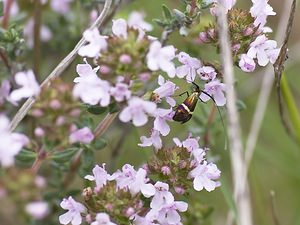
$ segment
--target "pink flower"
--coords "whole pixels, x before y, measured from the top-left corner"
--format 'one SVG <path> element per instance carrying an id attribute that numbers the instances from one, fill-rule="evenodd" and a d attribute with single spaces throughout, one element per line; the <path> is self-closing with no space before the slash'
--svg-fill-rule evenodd
<path id="1" fill-rule="evenodd" d="M 200 95 L 200 99 L 205 102 L 206 102 L 211 99 L 207 94 L 212 96 L 217 106 L 222 106 L 226 104 L 226 99 L 223 93 L 224 90 L 225 92 L 225 84 L 222 83 L 218 80 L 216 79 L 212 81 L 206 84 L 205 83 L 205 87 L 204 91 L 208 94 L 203 93 L 203 91 Z"/>
<path id="2" fill-rule="evenodd" d="M 133 166 L 129 164 L 124 164 L 121 171 L 119 170 L 112 174 L 111 178 L 116 181 L 118 188 L 123 189 L 127 188 L 129 183 L 130 183 L 134 180 L 136 173 L 136 172 Z"/>
<path id="3" fill-rule="evenodd" d="M 60 223 L 65 225 L 70 223 L 70 221 L 72 225 L 78 225 L 82 223 L 82 220 L 81 213 L 86 213 L 86 209 L 84 205 L 78 202 L 77 202 L 70 196 L 68 199 L 64 198 L 60 205 L 63 209 L 67 210 L 69 211 L 64 214 L 59 216 L 59 221 Z"/>
<path id="4" fill-rule="evenodd" d="M 147 114 L 152 116 L 155 112 L 156 108 L 156 104 L 152 102 L 143 100 L 143 99 L 136 97 L 132 97 L 128 102 L 128 106 L 122 110 L 122 111 L 119 116 L 120 120 L 123 122 L 128 122 L 132 120 L 134 125 L 137 126 L 142 126 L 146 124 L 148 120 Z"/>
<path id="5" fill-rule="evenodd" d="M 137 29 L 141 29 L 147 31 L 152 31 L 153 27 L 151 24 L 143 20 L 145 16 L 141 13 L 136 11 L 132 11 L 128 18 L 128 24 L 129 26 Z"/>
<path id="6" fill-rule="evenodd" d="M 157 150 L 162 148 L 162 140 L 161 140 L 159 131 L 152 129 L 151 134 L 152 135 L 148 138 L 145 136 L 141 136 L 140 139 L 141 143 L 139 144 L 138 145 L 138 146 L 143 147 L 148 147 L 153 145 L 153 147 Z"/>
<path id="7" fill-rule="evenodd" d="M 210 80 L 214 80 L 216 77 L 217 73 L 216 73 L 214 68 L 210 66 L 202 66 L 204 67 L 200 67 L 197 71 L 197 72 L 200 76 L 201 79 L 206 81 Z"/>
<path id="8" fill-rule="evenodd" d="M 114 97 L 117 102 L 121 102 L 127 100 L 129 100 L 131 96 L 131 91 L 129 90 L 129 86 L 127 84 L 120 82 L 119 82 L 114 86 L 116 87 L 112 87 L 110 91 L 111 95 Z"/>
<path id="9" fill-rule="evenodd" d="M 9 98 L 9 94 L 11 87 L 10 82 L 7 80 L 3 80 L 0 87 L 0 105 L 4 104 L 5 100 L 8 100 Z"/>
<path id="10" fill-rule="evenodd" d="M 198 144 L 200 137 L 193 138 L 191 134 L 189 134 L 188 138 L 185 140 L 181 142 L 178 138 L 173 138 L 174 143 L 179 147 L 183 147 L 187 149 L 191 152 L 194 150 L 199 148 L 199 142 Z"/>
<path id="11" fill-rule="evenodd" d="M 166 183 L 164 183 L 159 181 L 154 185 L 156 192 L 155 190 L 155 194 L 151 201 L 150 206 L 151 208 L 156 210 L 160 210 L 164 205 L 173 203 L 174 201 L 174 197 L 170 191 L 169 193 L 169 185 Z"/>
<path id="12" fill-rule="evenodd" d="M 156 111 L 155 115 L 154 126 L 154 130 L 156 130 L 158 131 L 164 136 L 168 135 L 170 131 L 170 127 L 169 126 L 166 122 L 166 121 L 170 121 L 174 120 L 172 119 L 174 114 L 172 110 L 172 108 L 168 109 L 164 109 L 158 108 Z"/>
<path id="13" fill-rule="evenodd" d="M 8 167 L 13 165 L 14 163 L 14 157 L 20 152 L 23 147 L 29 143 L 29 139 L 24 135 L 19 133 L 11 133 L 9 130 L 9 122 L 8 118 L 3 115 L 0 114 L 0 162 L 3 167 Z"/>
<path id="14" fill-rule="evenodd" d="M 119 188 L 124 188 L 129 190 L 133 197 L 134 196 L 140 192 L 147 198 L 154 195 L 155 193 L 155 189 L 153 185 L 148 183 L 146 183 L 150 180 L 146 177 L 147 173 L 145 169 L 141 168 L 137 171 L 134 170 L 133 166 L 129 165 L 130 164 L 126 164 L 122 167 L 122 171 L 118 171 L 116 172 L 112 175 L 112 179 L 115 179 Z"/>
<path id="15" fill-rule="evenodd" d="M 96 28 L 93 29 L 84 31 L 83 35 L 84 39 L 90 43 L 86 45 L 81 47 L 78 51 L 79 56 L 95 57 L 99 56 L 101 52 L 102 51 L 107 49 L 107 45 L 106 36 L 102 36 L 99 34 L 99 30 Z"/>
<path id="16" fill-rule="evenodd" d="M 191 166 L 196 166 L 204 161 L 204 157 L 206 154 L 206 152 L 201 148 L 195 148 L 191 153 L 192 157 Z"/>
<path id="17" fill-rule="evenodd" d="M 189 173 L 190 177 L 194 178 L 193 183 L 194 189 L 197 191 L 201 191 L 203 188 L 210 192 L 211 191 L 215 190 L 216 187 L 220 186 L 220 182 L 214 180 L 219 179 L 221 173 L 218 169 L 216 165 L 212 163 L 208 164 L 205 160 L 204 163 L 200 164 Z"/>
<path id="18" fill-rule="evenodd" d="M 256 26 L 260 26 L 260 28 L 263 28 L 265 25 L 267 21 L 267 16 L 272 15 L 276 15 L 276 14 L 273 10 L 273 9 L 268 3 L 269 0 L 252 0 L 253 4 L 253 5 L 250 9 L 251 16 L 255 18 L 254 25 Z"/>
<path id="19" fill-rule="evenodd" d="M 29 48 L 33 48 L 34 42 L 34 36 L 33 38 L 34 30 L 34 21 L 33 19 L 29 19 L 24 28 L 23 32 L 24 34 L 24 38 L 25 36 L 27 40 L 27 44 Z M 40 29 L 40 38 L 42 42 L 46 42 L 50 41 L 53 35 L 52 34 L 51 30 L 46 26 L 42 25 Z"/>
<path id="20" fill-rule="evenodd" d="M 185 212 L 187 210 L 188 206 L 189 205 L 185 202 L 181 201 L 175 201 L 169 204 L 165 204 L 158 212 L 157 219 L 161 224 L 180 224 L 181 218 L 178 212 L 177 211 L 181 212 Z M 150 212 L 154 210 L 152 208 L 152 210 Z M 156 211 L 155 209 L 154 211 Z"/>
<path id="21" fill-rule="evenodd" d="M 239 67 L 245 72 L 253 72 L 255 69 L 256 65 L 253 59 L 248 56 L 246 55 L 248 54 L 242 54 L 239 62 Z"/>
<path id="22" fill-rule="evenodd" d="M 16 102 L 22 99 L 23 98 L 28 98 L 33 96 L 37 96 L 40 92 L 40 88 L 39 85 L 36 80 L 34 74 L 32 70 L 30 70 L 26 71 L 18 72 L 15 76 L 15 80 L 18 85 L 23 87 L 12 91 L 9 98 L 12 102 Z"/>
<path id="23" fill-rule="evenodd" d="M 95 181 L 96 183 L 96 187 L 98 190 L 104 186 L 105 184 L 106 186 L 107 180 L 111 180 L 111 177 L 107 172 L 105 169 L 105 164 L 103 164 L 102 167 L 101 167 L 97 165 L 93 168 L 93 175 L 86 175 L 84 178 L 91 181 Z"/>
<path id="24" fill-rule="evenodd" d="M 75 143 L 79 142 L 81 143 L 88 144 L 93 141 L 94 137 L 93 132 L 88 127 L 84 127 L 84 128 L 79 129 L 72 132 L 69 137 L 69 142 L 71 143 Z"/>
<path id="25" fill-rule="evenodd" d="M 176 70 L 173 62 L 171 62 L 175 57 L 175 53 L 176 49 L 172 46 L 171 45 L 163 47 L 159 41 L 155 41 L 151 43 L 149 51 L 146 57 L 147 59 L 147 64 L 148 68 L 152 71 L 157 71 L 160 69 L 168 74 L 168 76 L 172 78 L 176 76 L 175 75 Z"/>
<path id="26" fill-rule="evenodd" d="M 147 199 L 155 194 L 155 189 L 153 185 L 149 183 L 146 183 L 150 180 L 147 178 L 146 179 L 147 174 L 146 170 L 142 168 L 140 168 L 136 173 L 134 181 L 127 185 L 132 195 L 134 196 L 138 193 L 141 192 Z"/>
<path id="27" fill-rule="evenodd" d="M 35 202 L 31 202 L 27 204 L 26 203 L 25 211 L 35 219 L 39 220 L 44 218 L 45 217 L 49 214 L 49 206 L 47 202 L 43 201 L 37 201 Z"/>
<path id="28" fill-rule="evenodd" d="M 70 3 L 74 0 L 51 0 L 50 7 L 51 5 L 51 7 L 54 11 L 63 15 L 67 13 L 70 9 Z"/>
<path id="29" fill-rule="evenodd" d="M 158 80 L 158 84 L 161 86 L 157 88 L 152 92 L 158 95 L 157 100 L 156 98 L 157 102 L 155 103 L 160 103 L 162 98 L 166 98 L 167 103 L 171 106 L 174 107 L 176 104 L 176 102 L 172 97 L 178 88 L 173 82 L 169 81 L 165 81 L 164 77 L 160 75 L 159 74 Z"/>
<path id="30" fill-rule="evenodd" d="M 191 82 L 195 80 L 196 74 L 196 70 L 201 67 L 201 62 L 196 58 L 190 57 L 187 53 L 183 52 L 180 52 L 177 57 L 178 59 L 183 65 L 176 68 L 176 75 L 180 78 L 182 78 L 186 76 L 186 80 L 189 82 Z"/>
<path id="31" fill-rule="evenodd" d="M 273 64 L 275 62 L 278 55 L 274 54 L 275 53 L 280 52 L 278 51 L 273 52 L 276 48 L 277 44 L 277 42 L 273 40 L 268 40 L 268 38 L 264 35 L 260 35 L 250 44 L 250 48 L 247 53 L 247 56 L 253 59 L 256 58 L 257 58 L 258 64 L 261 66 L 265 66 L 269 63 L 268 62 L 272 60 Z"/>
<path id="32" fill-rule="evenodd" d="M 92 222 L 91 225 L 116 225 L 116 224 L 111 222 L 108 214 L 104 213 L 97 213 L 96 217 L 96 221 Z"/>
<path id="33" fill-rule="evenodd" d="M 110 101 L 110 86 L 108 82 L 100 79 L 97 75 L 96 73 L 89 64 L 78 64 L 76 68 L 76 72 L 80 75 L 74 79 L 75 85 L 73 89 L 73 96 L 76 98 L 81 98 L 81 100 L 85 103 L 92 105 L 96 105 L 96 104 L 100 103 L 101 106 L 105 107 L 109 105 Z"/>
<path id="34" fill-rule="evenodd" d="M 122 19 L 116 19 L 118 20 L 113 20 L 112 31 L 112 32 L 115 36 L 120 37 L 127 39 L 128 34 L 127 33 L 127 24 L 126 20 Z"/>

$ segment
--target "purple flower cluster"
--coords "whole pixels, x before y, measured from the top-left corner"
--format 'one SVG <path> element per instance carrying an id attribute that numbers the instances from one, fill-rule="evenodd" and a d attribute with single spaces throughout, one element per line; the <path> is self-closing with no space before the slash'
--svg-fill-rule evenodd
<path id="1" fill-rule="evenodd" d="M 149 224 L 157 224 L 168 225 L 181 224 L 182 219 L 179 213 L 187 211 L 189 205 L 185 202 L 176 200 L 173 193 L 174 191 L 178 195 L 182 195 L 188 191 L 191 186 L 198 192 L 204 189 L 210 192 L 220 185 L 218 180 L 220 176 L 220 172 L 215 164 L 207 162 L 205 158 L 206 151 L 199 146 L 199 138 L 194 138 L 190 135 L 186 140 L 182 141 L 174 137 L 174 141 L 177 146 L 172 149 L 172 153 L 165 149 L 157 151 L 155 160 L 150 161 L 149 164 L 137 170 L 130 164 L 125 164 L 122 168 L 111 175 L 106 171 L 104 163 L 102 166 L 96 165 L 93 170 L 91 175 L 85 176 L 85 179 L 96 182 L 93 190 L 89 187 L 84 190 L 83 194 L 86 202 L 86 206 L 77 202 L 71 197 L 62 201 L 61 207 L 69 211 L 59 217 L 60 224 L 66 224 L 70 222 L 76 225 L 81 224 L 82 220 L 81 214 L 84 214 L 87 222 L 92 225 L 99 224 L 116 224 L 110 221 L 110 215 L 116 223 L 121 216 L 136 225 Z M 154 181 L 149 179 L 148 175 L 159 175 L 163 181 Z M 110 197 L 113 193 L 117 198 L 116 202 Z M 190 186 L 186 186 L 189 180 L 194 180 L 189 183 Z M 150 200 L 146 202 L 142 199 L 147 198 Z M 165 157 L 175 157 L 173 158 L 163 158 Z M 162 158 L 160 154 L 165 156 Z"/>

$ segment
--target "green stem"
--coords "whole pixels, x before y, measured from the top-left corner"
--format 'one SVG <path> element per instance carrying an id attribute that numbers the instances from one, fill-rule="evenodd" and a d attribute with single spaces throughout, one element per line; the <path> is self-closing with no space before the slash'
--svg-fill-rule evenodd
<path id="1" fill-rule="evenodd" d="M 283 97 L 285 101 L 287 106 L 287 110 L 289 114 L 292 126 L 293 126 L 295 132 L 295 136 L 300 147 L 300 115 L 298 110 L 290 88 L 286 79 L 286 75 L 284 73 L 281 79 L 281 86 Z"/>

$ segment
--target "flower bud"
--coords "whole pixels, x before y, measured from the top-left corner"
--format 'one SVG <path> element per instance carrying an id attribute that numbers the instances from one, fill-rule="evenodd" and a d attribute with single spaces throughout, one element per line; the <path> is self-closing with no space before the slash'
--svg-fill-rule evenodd
<path id="1" fill-rule="evenodd" d="M 38 137 L 44 137 L 45 136 L 45 132 L 44 129 L 43 129 L 40 127 L 36 127 L 34 131 L 35 136 Z"/>
<path id="2" fill-rule="evenodd" d="M 111 68 L 105 65 L 100 66 L 100 70 L 99 68 L 100 73 L 105 75 L 110 73 L 111 72 Z"/>
<path id="3" fill-rule="evenodd" d="M 178 186 L 177 185 L 174 189 L 177 194 L 181 194 L 181 195 L 185 193 L 185 189 L 182 187 Z"/>
<path id="4" fill-rule="evenodd" d="M 207 38 L 207 33 L 205 32 L 200 32 L 199 34 L 199 38 L 202 43 L 205 43 L 209 41 L 208 36 Z"/>
<path id="5" fill-rule="evenodd" d="M 130 55 L 126 54 L 122 54 L 119 58 L 120 63 L 125 64 L 130 64 L 132 61 L 132 59 Z"/>
<path id="6" fill-rule="evenodd" d="M 55 99 L 53 99 L 50 103 L 50 107 L 53 109 L 57 109 L 61 108 L 61 104 L 59 100 Z"/>
<path id="7" fill-rule="evenodd" d="M 164 173 L 162 174 L 167 176 L 171 174 L 171 171 L 169 167 L 168 166 L 164 166 L 161 168 L 161 172 Z"/>

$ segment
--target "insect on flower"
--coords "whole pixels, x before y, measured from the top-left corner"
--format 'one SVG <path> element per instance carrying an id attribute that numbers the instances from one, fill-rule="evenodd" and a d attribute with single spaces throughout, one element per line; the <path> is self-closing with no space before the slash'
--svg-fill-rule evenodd
<path id="1" fill-rule="evenodd" d="M 184 123 L 190 120 L 197 104 L 199 98 L 200 94 L 203 93 L 210 97 L 213 101 L 214 101 L 213 97 L 207 93 L 201 90 L 199 86 L 196 83 L 192 82 L 194 86 L 193 89 L 193 91 L 190 96 L 187 90 L 186 92 L 185 92 L 179 95 L 182 96 L 183 94 L 187 94 L 188 96 L 184 101 L 184 102 L 179 105 L 176 109 L 175 113 L 173 117 L 173 120 L 179 122 Z"/>
<path id="2" fill-rule="evenodd" d="M 184 101 L 183 103 L 182 103 L 176 108 L 175 113 L 173 117 L 173 120 L 178 122 L 185 123 L 190 120 L 197 104 L 198 100 L 198 99 L 203 102 L 200 97 L 200 94 L 203 93 L 212 99 L 212 100 L 217 108 L 225 135 L 227 137 L 226 131 L 223 119 L 219 108 L 216 104 L 215 100 L 214 99 L 211 95 L 204 91 L 200 89 L 200 88 L 196 83 L 192 82 L 193 86 L 193 91 L 190 96 L 188 92 L 189 91 L 184 92 L 178 96 L 182 96 L 183 94 L 187 94 L 188 96 Z M 227 149 L 227 140 L 225 137 L 225 147 L 223 148 Z"/>

